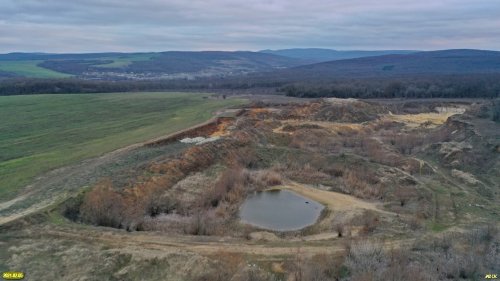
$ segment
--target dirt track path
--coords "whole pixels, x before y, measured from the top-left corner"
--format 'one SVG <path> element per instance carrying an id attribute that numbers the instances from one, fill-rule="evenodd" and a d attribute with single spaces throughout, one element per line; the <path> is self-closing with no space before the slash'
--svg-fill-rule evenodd
<path id="1" fill-rule="evenodd" d="M 222 237 L 210 237 L 183 235 L 170 235 L 154 233 L 136 232 L 131 233 L 117 230 L 108 231 L 104 228 L 85 227 L 84 229 L 67 226 L 54 229 L 45 229 L 41 232 L 44 237 L 53 237 L 58 239 L 65 238 L 74 241 L 82 241 L 92 243 L 104 244 L 123 251 L 164 251 L 168 252 L 177 251 L 184 251 L 207 255 L 216 254 L 220 252 L 226 252 L 255 255 L 266 257 L 289 255 L 296 254 L 299 247 L 304 254 L 311 255 L 323 253 L 340 253 L 346 250 L 344 240 L 335 239 L 324 241 L 307 241 L 307 237 L 302 240 L 283 240 L 268 242 L 244 240 L 240 238 Z M 384 248 L 396 248 L 406 246 L 412 244 L 415 239 L 398 239 L 400 240 L 382 241 L 375 242 L 382 244 Z"/>

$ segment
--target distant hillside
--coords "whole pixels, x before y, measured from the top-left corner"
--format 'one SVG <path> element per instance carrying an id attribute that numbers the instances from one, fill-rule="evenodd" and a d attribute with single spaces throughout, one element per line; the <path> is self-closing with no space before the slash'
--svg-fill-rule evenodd
<path id="1" fill-rule="evenodd" d="M 315 79 L 348 78 L 379 77 L 390 77 L 418 75 L 427 75 L 468 74 L 495 73 L 500 73 L 500 52 L 495 51 L 467 50 L 450 50 L 423 52 L 401 55 L 388 55 L 326 62 L 301 66 L 277 72 L 274 75 L 283 79 L 292 80 L 296 80 L 300 77 L 300 80 Z"/>
<path id="2" fill-rule="evenodd" d="M 309 61 L 312 63 L 317 62 L 321 62 L 365 57 L 386 55 L 393 54 L 408 54 L 417 52 L 418 51 L 402 50 L 392 50 L 370 51 L 359 51 L 355 50 L 351 51 L 341 51 L 329 49 L 313 48 L 295 48 L 291 49 L 271 50 L 263 50 L 259 52 L 272 54 Z"/>
<path id="3" fill-rule="evenodd" d="M 120 53 L 116 52 L 98 53 L 90 53 L 70 54 L 72 53 L 64 54 L 42 53 L 31 53 L 13 52 L 15 53 L 0 54 L 0 61 L 16 61 L 23 60 L 21 61 L 30 60 L 49 60 L 53 59 L 60 60 L 66 60 L 91 59 L 95 59 L 115 57 L 132 57 L 137 55 L 150 54 L 150 55 L 154 53 Z"/>
<path id="4" fill-rule="evenodd" d="M 228 73 L 251 72 L 296 66 L 303 63 L 299 60 L 276 55 L 252 52 L 229 52 L 215 51 L 193 52 L 185 52 L 173 51 L 158 54 L 154 59 L 146 61 L 138 61 L 128 66 L 126 70 L 131 71 L 143 70 L 160 73 L 199 72 L 215 72 Z"/>
<path id="5" fill-rule="evenodd" d="M 329 61 L 320 63 L 306 64 L 307 60 L 282 56 L 263 52 L 225 52 L 219 51 L 187 52 L 175 51 L 156 53 L 109 53 L 87 54 L 69 54 L 17 53 L 0 55 L 0 78 L 24 77 L 35 78 L 64 78 L 71 77 L 92 80 L 184 80 L 190 83 L 205 83 L 211 85 L 233 83 L 244 83 L 246 88 L 250 85 L 274 85 L 292 82 L 325 81 L 340 78 L 388 78 L 426 75 L 473 74 L 500 73 L 500 51 L 466 50 L 448 50 L 387 55 Z M 205 82 L 201 81 L 194 82 L 191 80 L 205 78 Z"/>
<path id="6" fill-rule="evenodd" d="M 34 77 L 45 78 L 54 78 L 57 72 L 61 77 L 74 76 L 87 79 L 122 80 L 172 79 L 179 78 L 216 77 L 279 69 L 305 64 L 303 60 L 264 53 L 250 52 L 224 52 L 220 51 L 188 52 L 172 51 L 157 53 L 107 53 L 85 54 L 55 54 L 33 53 L 15 53 L 0 55 L 0 75 L 5 77 L 14 76 Z M 31 73 L 23 71 L 26 66 L 30 67 Z"/>

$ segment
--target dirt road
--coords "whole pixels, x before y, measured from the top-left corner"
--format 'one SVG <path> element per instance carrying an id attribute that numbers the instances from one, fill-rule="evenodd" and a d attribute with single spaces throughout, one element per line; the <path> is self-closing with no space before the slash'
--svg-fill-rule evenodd
<path id="1" fill-rule="evenodd" d="M 206 255 L 214 254 L 220 252 L 227 252 L 269 257 L 275 256 L 292 255 L 300 248 L 302 252 L 308 255 L 313 255 L 323 253 L 340 253 L 346 250 L 344 240 L 339 239 L 323 240 L 317 240 L 307 239 L 307 235 L 300 240 L 292 239 L 281 239 L 278 241 L 267 242 L 259 241 L 251 241 L 240 238 L 211 236 L 171 235 L 167 235 L 159 233 L 143 232 L 129 232 L 99 227 L 77 227 L 65 226 L 63 227 L 57 227 L 41 231 L 43 237 L 60 239 L 63 238 L 74 241 L 87 241 L 93 243 L 97 243 L 125 251 L 131 250 L 148 251 L 164 251 L 168 252 L 177 251 L 186 251 Z M 396 248 L 413 243 L 414 239 L 398 239 L 400 240 L 382 241 L 378 241 L 386 248 Z"/>

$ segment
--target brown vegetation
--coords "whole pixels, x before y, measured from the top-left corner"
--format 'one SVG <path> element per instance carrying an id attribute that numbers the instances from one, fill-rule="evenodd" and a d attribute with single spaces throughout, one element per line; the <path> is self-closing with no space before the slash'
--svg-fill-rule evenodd
<path id="1" fill-rule="evenodd" d="M 411 281 L 442 280 L 478 280 L 484 278 L 484 272 L 497 272 L 500 268 L 497 262 L 500 257 L 499 236 L 494 227 L 490 226 L 482 226 L 462 234 L 454 233 L 448 234 L 444 237 L 418 241 L 411 246 L 404 245 L 384 247 L 383 243 L 364 239 L 354 240 L 347 242 L 345 252 L 340 255 L 332 255 L 322 254 L 308 257 L 299 249 L 288 267 L 289 280 L 299 281 L 360 280 L 366 281 L 405 280 Z"/>
<path id="2" fill-rule="evenodd" d="M 91 191 L 86 195 L 80 209 L 81 217 L 83 220 L 93 224 L 105 226 L 117 227 L 118 228 L 122 226 L 123 218 L 123 212 L 125 208 L 125 203 L 123 197 L 113 190 L 112 183 L 108 180 L 100 183 Z"/>

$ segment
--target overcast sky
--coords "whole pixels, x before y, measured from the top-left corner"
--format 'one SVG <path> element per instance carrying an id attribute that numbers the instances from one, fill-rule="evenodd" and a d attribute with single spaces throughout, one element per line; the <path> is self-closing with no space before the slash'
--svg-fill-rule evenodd
<path id="1" fill-rule="evenodd" d="M 500 49 L 500 0 L 318 0 L 314 1 L 292 0 L 93 0 L 0 0 L 0 53 L 19 51 L 64 52 L 203 50 L 252 50 L 303 47 L 319 47 L 346 50 L 402 49 L 423 50 L 457 48 Z"/>

